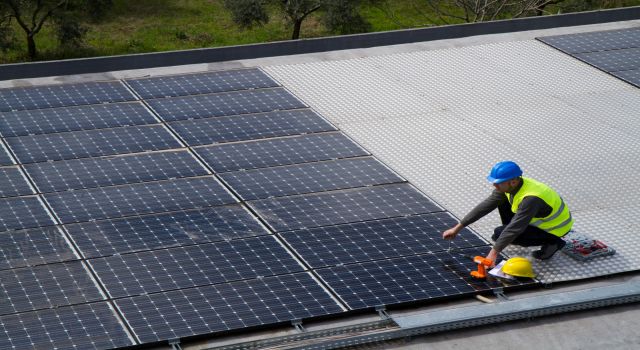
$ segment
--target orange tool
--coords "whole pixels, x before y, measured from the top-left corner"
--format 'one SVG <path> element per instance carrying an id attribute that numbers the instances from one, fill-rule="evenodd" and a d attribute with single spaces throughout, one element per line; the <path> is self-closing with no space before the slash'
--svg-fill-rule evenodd
<path id="1" fill-rule="evenodd" d="M 472 271 L 471 274 L 472 277 L 480 279 L 485 279 L 487 275 L 486 267 L 490 267 L 493 265 L 493 261 L 489 259 L 487 259 L 481 256 L 474 256 L 473 261 L 479 265 L 477 271 Z"/>

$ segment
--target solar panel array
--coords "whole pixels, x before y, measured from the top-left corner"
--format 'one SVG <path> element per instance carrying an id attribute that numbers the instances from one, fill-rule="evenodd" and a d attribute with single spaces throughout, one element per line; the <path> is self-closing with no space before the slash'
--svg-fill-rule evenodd
<path id="1" fill-rule="evenodd" d="M 155 342 L 342 313 L 346 311 L 486 291 L 498 285 L 471 280 L 472 260 L 455 253 L 446 253 L 440 234 L 458 221 L 257 68 L 108 82 L 18 88 L 0 90 L 0 181 L 0 291 L 4 297 L 0 302 L 1 342 L 12 349 L 61 348 L 103 349 Z M 486 253 L 488 245 L 466 229 L 452 245 L 468 254 Z"/>
<path id="2" fill-rule="evenodd" d="M 593 66 L 640 88 L 640 28 L 635 27 L 627 29 L 552 36 L 539 38 L 537 39 Z"/>

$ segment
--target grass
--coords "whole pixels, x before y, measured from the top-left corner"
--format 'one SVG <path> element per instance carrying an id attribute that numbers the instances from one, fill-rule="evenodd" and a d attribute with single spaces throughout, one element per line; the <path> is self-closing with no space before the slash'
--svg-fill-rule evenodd
<path id="1" fill-rule="evenodd" d="M 222 7 L 223 0 L 114 0 L 114 7 L 104 19 L 98 23 L 88 23 L 89 29 L 85 37 L 85 45 L 81 48 L 60 48 L 50 25 L 46 27 L 35 37 L 41 60 L 113 55 L 224 46 L 287 40 L 291 35 L 291 28 L 287 27 L 285 19 L 275 9 L 271 9 L 269 23 L 249 29 L 242 29 L 233 23 L 230 14 Z M 363 6 L 361 13 L 371 23 L 373 31 L 383 31 L 446 24 L 435 16 L 424 0 L 393 0 L 374 6 Z M 27 61 L 24 34 L 16 25 L 16 36 L 18 40 L 12 49 L 0 52 L 0 63 L 10 63 Z M 314 13 L 304 21 L 301 33 L 301 38 L 308 38 L 334 35 L 325 29 L 321 22 L 320 14 Z M 640 4 L 640 0 L 631 0 L 630 3 Z"/>

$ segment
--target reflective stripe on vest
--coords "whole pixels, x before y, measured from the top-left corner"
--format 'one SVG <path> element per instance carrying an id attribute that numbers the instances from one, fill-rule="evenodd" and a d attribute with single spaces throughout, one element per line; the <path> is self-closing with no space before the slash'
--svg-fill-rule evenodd
<path id="1" fill-rule="evenodd" d="M 550 187 L 533 179 L 522 177 L 523 185 L 513 197 L 510 193 L 506 193 L 513 213 L 516 213 L 518 208 L 525 197 L 534 196 L 541 199 L 552 208 L 550 215 L 543 218 L 532 218 L 529 224 L 559 237 L 563 236 L 570 231 L 574 221 L 568 208 L 560 196 Z"/>

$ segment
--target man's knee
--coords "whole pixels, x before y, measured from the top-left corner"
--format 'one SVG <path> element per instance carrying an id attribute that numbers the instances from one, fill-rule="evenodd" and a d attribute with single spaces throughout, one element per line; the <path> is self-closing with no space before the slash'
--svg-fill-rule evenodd
<path id="1" fill-rule="evenodd" d="M 506 226 L 499 226 L 494 229 L 494 232 L 491 238 L 492 238 L 493 241 L 497 241 L 503 231 L 505 227 Z"/>

